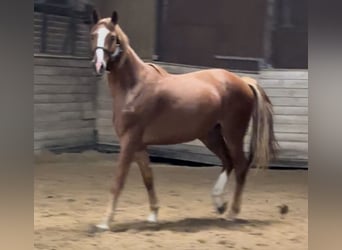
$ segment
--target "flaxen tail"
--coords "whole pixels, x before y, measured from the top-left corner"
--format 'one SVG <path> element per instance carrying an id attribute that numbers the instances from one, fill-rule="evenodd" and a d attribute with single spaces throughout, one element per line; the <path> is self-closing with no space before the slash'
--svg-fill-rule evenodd
<path id="1" fill-rule="evenodd" d="M 250 144 L 249 157 L 249 167 L 267 168 L 270 161 L 275 158 L 278 145 L 274 134 L 273 117 L 273 111 L 272 104 L 265 92 L 262 88 L 254 79 L 247 77 L 241 77 L 250 86 L 253 91 L 256 98 L 252 118 L 253 121 L 252 126 L 252 131 Z"/>

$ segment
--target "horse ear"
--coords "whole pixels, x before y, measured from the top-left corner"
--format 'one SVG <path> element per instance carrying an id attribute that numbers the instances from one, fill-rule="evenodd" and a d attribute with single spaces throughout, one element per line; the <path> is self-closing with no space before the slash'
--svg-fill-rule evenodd
<path id="1" fill-rule="evenodd" d="M 96 24 L 98 22 L 99 18 L 97 11 L 94 9 L 92 12 L 92 18 L 93 24 Z"/>
<path id="2" fill-rule="evenodd" d="M 113 11 L 111 18 L 111 21 L 114 25 L 117 24 L 118 20 L 118 15 L 116 11 Z"/>

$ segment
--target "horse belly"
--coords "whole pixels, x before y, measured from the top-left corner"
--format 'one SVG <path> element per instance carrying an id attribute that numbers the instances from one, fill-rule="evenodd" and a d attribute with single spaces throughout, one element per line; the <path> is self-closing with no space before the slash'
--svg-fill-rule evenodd
<path id="1" fill-rule="evenodd" d="M 143 143 L 147 145 L 156 144 L 154 145 L 167 144 L 174 144 L 181 143 L 193 140 L 198 138 L 204 135 L 217 123 L 218 117 L 218 110 L 210 112 L 204 113 L 203 111 L 199 110 L 195 112 L 186 112 L 182 113 L 175 111 L 166 112 L 159 116 L 152 122 L 146 127 L 143 136 Z"/>
<path id="2" fill-rule="evenodd" d="M 216 87 L 201 81 L 194 81 L 188 84 L 184 83 L 181 87 L 174 88 L 172 84 L 166 84 L 162 92 L 159 97 L 159 103 L 156 107 L 156 113 L 151 115 L 152 119 L 147 125 L 144 130 L 143 141 L 146 144 L 175 144 L 190 141 L 203 136 L 217 123 L 221 113 L 222 105 L 222 97 Z"/>

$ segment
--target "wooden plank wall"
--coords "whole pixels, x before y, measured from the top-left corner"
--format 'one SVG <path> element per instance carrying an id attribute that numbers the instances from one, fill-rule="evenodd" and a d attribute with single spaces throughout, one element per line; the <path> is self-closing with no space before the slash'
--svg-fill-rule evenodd
<path id="1" fill-rule="evenodd" d="M 70 38 L 68 28 L 70 17 L 47 14 L 46 16 L 47 22 L 46 45 L 46 51 L 43 53 L 49 54 L 53 54 L 60 55 L 64 54 L 66 55 L 70 54 L 71 50 L 70 43 L 72 42 L 67 39 Z M 75 47 L 75 51 L 74 56 L 90 56 L 90 49 L 89 32 L 90 28 L 88 24 L 84 24 L 81 19 L 76 19 L 75 40 L 76 38 Z M 42 13 L 34 12 L 34 32 L 33 36 L 34 42 L 34 53 L 42 53 L 42 47 L 41 43 L 42 39 L 42 29 L 43 15 Z M 66 46 L 66 49 L 63 47 Z"/>
<path id="2" fill-rule="evenodd" d="M 283 161 L 297 161 L 304 162 L 308 160 L 308 74 L 307 70 L 264 70 L 257 74 L 237 72 L 237 74 L 256 78 L 266 91 L 274 105 L 275 118 L 275 132 L 280 145 L 280 150 L 279 159 Z M 104 148 L 109 148 L 118 145 L 116 136 L 112 124 L 112 113 L 111 108 L 112 102 L 110 97 L 106 80 L 102 79 L 98 86 L 98 93 L 96 102 L 97 106 L 97 113 L 96 126 L 98 137 L 97 142 Z M 212 155 L 210 151 L 206 149 L 200 141 L 196 140 L 191 142 L 185 143 L 178 145 L 156 146 L 150 147 L 150 154 L 158 156 L 163 156 L 185 160 L 194 159 L 206 163 L 219 164 L 218 159 Z M 158 63 L 170 73 L 186 73 L 201 69 L 200 67 L 188 66 L 165 63 Z M 246 136 L 245 150 L 248 150 L 249 135 Z"/>
<path id="3" fill-rule="evenodd" d="M 269 70 L 267 71 L 262 71 L 260 75 L 259 81 L 269 96 L 274 106 L 274 112 L 275 132 L 281 149 L 280 154 L 281 157 L 286 159 L 301 160 L 308 160 L 308 70 Z"/>
<path id="4" fill-rule="evenodd" d="M 95 129 L 95 108 L 94 103 L 96 92 L 96 84 L 97 78 L 93 76 L 93 71 L 90 66 L 90 59 L 74 58 L 70 57 L 46 56 L 35 55 L 34 60 L 34 147 L 35 151 L 39 151 L 44 148 L 78 146 L 82 146 L 91 144 L 95 144 L 94 127 Z"/>

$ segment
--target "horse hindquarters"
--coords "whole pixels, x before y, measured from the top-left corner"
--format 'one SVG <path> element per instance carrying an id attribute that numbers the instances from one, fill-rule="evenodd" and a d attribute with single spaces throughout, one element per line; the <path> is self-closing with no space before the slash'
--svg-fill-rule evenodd
<path id="1" fill-rule="evenodd" d="M 241 206 L 241 199 L 243 190 L 245 183 L 248 170 L 251 166 L 267 166 L 271 158 L 274 154 L 276 146 L 276 142 L 273 129 L 273 122 L 272 105 L 264 90 L 258 85 L 254 79 L 248 78 L 242 78 L 253 92 L 253 99 L 251 103 L 249 95 L 245 95 L 246 98 L 239 98 L 239 105 L 234 106 L 229 109 L 222 125 L 222 130 L 228 150 L 232 160 L 233 168 L 235 169 L 236 185 L 232 207 L 230 215 L 234 216 L 240 212 Z M 247 130 L 249 121 L 252 116 L 253 121 L 249 157 L 249 162 L 246 160 L 243 149 L 243 140 Z"/>
<path id="2" fill-rule="evenodd" d="M 232 168 L 235 169 L 236 184 L 231 209 L 229 216 L 234 218 L 240 211 L 242 194 L 247 174 L 249 167 L 244 152 L 244 137 L 247 131 L 249 122 L 252 116 L 255 100 L 253 93 L 247 85 L 237 85 L 235 89 L 231 88 L 231 92 L 228 94 L 224 103 L 225 105 L 223 109 L 223 118 L 221 124 L 223 137 L 231 159 Z"/>

